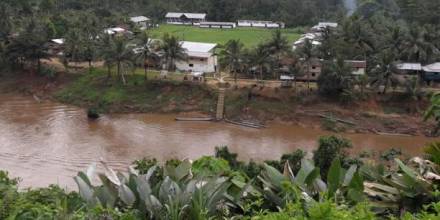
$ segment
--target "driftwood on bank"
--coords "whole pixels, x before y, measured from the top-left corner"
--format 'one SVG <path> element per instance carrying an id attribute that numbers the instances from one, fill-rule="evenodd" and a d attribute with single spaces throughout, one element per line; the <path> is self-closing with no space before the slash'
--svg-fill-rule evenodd
<path id="1" fill-rule="evenodd" d="M 346 120 L 334 117 L 325 115 L 323 114 L 318 114 L 319 117 L 331 120 L 335 120 L 335 121 L 350 125 L 356 125 L 356 123 L 351 121 Z"/>
<path id="2" fill-rule="evenodd" d="M 254 128 L 259 129 L 265 128 L 265 126 L 261 124 L 253 123 L 249 122 L 245 122 L 235 121 L 227 119 L 224 119 L 224 121 L 231 124 L 238 125 L 246 127 Z"/>

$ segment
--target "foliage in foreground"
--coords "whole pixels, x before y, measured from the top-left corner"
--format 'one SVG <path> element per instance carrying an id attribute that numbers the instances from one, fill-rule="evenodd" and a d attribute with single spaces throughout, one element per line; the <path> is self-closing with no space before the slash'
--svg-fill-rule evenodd
<path id="1" fill-rule="evenodd" d="M 39 189 L 17 190 L 18 180 L 9 178 L 6 172 L 0 172 L 0 219 L 231 219 L 360 219 L 364 220 L 388 218 L 395 219 L 438 219 L 440 215 L 440 194 L 438 189 L 440 178 L 440 171 L 438 161 L 433 162 L 418 157 L 406 162 L 396 159 L 394 164 L 387 168 L 383 166 L 363 165 L 359 168 L 356 164 L 347 166 L 340 155 L 335 155 L 329 165 L 305 159 L 303 154 L 298 152 L 283 156 L 283 164 L 280 168 L 273 160 L 274 167 L 267 163 L 259 164 L 252 162 L 246 163 L 237 161 L 237 155 L 231 153 L 225 148 L 217 148 L 216 157 L 203 157 L 193 162 L 186 160 L 171 160 L 160 166 L 156 160 L 137 160 L 127 173 L 116 172 L 103 163 L 103 172 L 96 172 L 96 166 L 92 165 L 86 172 L 81 172 L 74 178 L 79 188 L 78 192 L 67 192 L 56 186 Z M 335 137 L 325 137 L 320 140 L 318 152 L 346 142 Z M 437 154 L 435 144 L 427 148 L 427 159 L 433 159 Z"/>

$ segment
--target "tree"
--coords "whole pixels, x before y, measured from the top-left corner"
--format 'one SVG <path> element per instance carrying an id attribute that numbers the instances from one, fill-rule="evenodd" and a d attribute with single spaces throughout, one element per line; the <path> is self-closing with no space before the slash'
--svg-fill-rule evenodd
<path id="1" fill-rule="evenodd" d="M 183 60 L 187 59 L 187 56 L 185 51 L 182 47 L 181 43 L 176 36 L 165 34 L 163 37 L 161 47 L 164 53 L 168 70 L 174 71 L 176 69 L 175 64 L 175 62 L 179 60 Z"/>
<path id="2" fill-rule="evenodd" d="M 303 69 L 305 67 L 306 69 L 305 71 L 303 70 L 304 74 L 306 74 L 307 80 L 307 85 L 309 90 L 310 88 L 310 76 L 311 62 L 312 60 L 315 56 L 315 51 L 312 44 L 309 39 L 305 39 L 304 44 L 300 47 L 297 49 L 298 56 L 302 58 L 302 62 L 306 65 L 303 65 Z"/>
<path id="3" fill-rule="evenodd" d="M 314 151 L 313 158 L 313 162 L 314 160 L 316 166 L 320 168 L 321 176 L 326 177 L 333 161 L 336 160 L 344 161 L 348 155 L 347 150 L 353 146 L 349 140 L 343 138 L 339 138 L 335 136 L 325 136 L 320 138 L 319 137 L 318 145 L 318 149 Z"/>
<path id="4" fill-rule="evenodd" d="M 237 75 L 241 68 L 242 63 L 243 61 L 242 56 L 243 58 L 243 49 L 244 45 L 239 41 L 241 40 L 229 40 L 225 45 L 223 50 L 221 50 L 220 55 L 220 63 L 228 68 L 230 72 L 234 74 L 234 78 L 236 84 L 237 81 Z"/>
<path id="5" fill-rule="evenodd" d="M 261 44 L 257 46 L 250 55 L 250 63 L 255 67 L 257 67 L 257 71 L 259 72 L 260 76 L 260 80 L 264 80 L 264 69 L 268 67 L 271 62 L 271 59 L 270 54 L 267 47 L 264 45 Z"/>
<path id="6" fill-rule="evenodd" d="M 353 78 L 351 74 L 351 67 L 347 65 L 343 59 L 339 58 L 337 60 L 329 63 L 325 63 L 323 67 L 322 71 L 318 79 L 318 87 L 319 91 L 322 95 L 331 96 L 338 96 L 344 92 L 352 89 L 353 82 Z"/>
<path id="7" fill-rule="evenodd" d="M 439 49 L 435 46 L 434 42 L 427 40 L 427 33 L 425 28 L 417 25 L 413 25 L 410 29 L 406 39 L 405 39 L 402 52 L 406 60 L 410 62 L 416 62 L 425 63 L 430 61 L 431 59 L 439 54 Z"/>
<path id="8" fill-rule="evenodd" d="M 35 17 L 31 17 L 24 27 L 23 31 L 20 32 L 17 37 L 12 40 L 10 44 L 8 44 L 6 53 L 10 60 L 14 62 L 21 63 L 19 62 L 27 61 L 37 66 L 37 72 L 41 72 L 41 59 L 49 57 L 45 46 L 49 39 L 47 30 L 45 25 Z"/>
<path id="9" fill-rule="evenodd" d="M 290 50 L 290 47 L 288 41 L 286 37 L 282 35 L 282 33 L 278 28 L 272 35 L 272 37 L 267 44 L 268 50 L 269 50 L 271 54 L 275 56 L 276 64 L 276 68 L 278 72 L 281 67 L 281 60 L 282 56 L 286 54 L 286 52 Z M 274 73 L 276 77 L 276 73 L 274 71 Z"/>
<path id="10" fill-rule="evenodd" d="M 395 58 L 394 54 L 390 51 L 389 50 L 385 50 L 380 53 L 376 59 L 377 61 L 377 65 L 372 71 L 373 75 L 372 78 L 372 85 L 374 85 L 377 87 L 383 86 L 384 87 L 382 93 L 386 95 L 387 89 L 388 91 L 389 86 L 394 85 L 398 82 L 397 81 L 394 76 L 394 74 L 396 71 L 395 63 Z"/>
<path id="11" fill-rule="evenodd" d="M 104 60 L 108 68 L 109 73 L 110 75 L 110 70 L 111 66 L 116 65 L 117 69 L 117 75 L 123 82 L 125 85 L 126 81 L 124 75 L 122 72 L 123 68 L 131 65 L 134 60 L 134 56 L 133 47 L 126 38 L 121 36 L 116 36 L 112 37 L 107 35 L 102 42 L 101 46 L 102 50 L 101 53 Z"/>
<path id="12" fill-rule="evenodd" d="M 151 39 L 148 33 L 149 32 L 144 31 L 143 33 L 142 31 L 137 40 L 138 40 L 139 45 L 141 45 L 138 50 L 138 54 L 137 56 L 140 61 L 141 59 L 142 65 L 144 68 L 144 78 L 146 82 L 148 79 L 148 59 L 152 57 L 153 55 L 153 53 L 150 48 L 151 46 Z"/>

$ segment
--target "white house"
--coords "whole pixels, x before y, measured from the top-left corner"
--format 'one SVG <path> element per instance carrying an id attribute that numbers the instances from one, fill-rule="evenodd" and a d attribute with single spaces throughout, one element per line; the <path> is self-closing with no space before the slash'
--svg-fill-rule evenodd
<path id="1" fill-rule="evenodd" d="M 186 13 L 168 12 L 165 17 L 168 24 L 187 25 L 200 25 L 201 22 L 205 22 L 207 14 L 205 13 Z"/>
<path id="2" fill-rule="evenodd" d="M 130 21 L 133 23 L 141 29 L 146 29 L 148 27 L 150 20 L 148 17 L 142 16 L 135 16 L 137 17 L 132 17 L 131 16 Z"/>
<path id="3" fill-rule="evenodd" d="M 285 28 L 285 24 L 282 22 L 265 21 L 249 20 L 238 20 L 237 24 L 238 24 L 239 27 L 252 27 L 269 28 Z"/>
<path id="4" fill-rule="evenodd" d="M 181 71 L 198 72 L 211 73 L 217 71 L 217 66 L 218 64 L 217 57 L 214 52 L 217 45 L 218 44 L 182 41 L 181 44 L 182 48 L 186 51 L 187 56 L 186 60 L 177 61 L 176 64 L 177 69 Z"/>
<path id="5" fill-rule="evenodd" d="M 338 23 L 332 22 L 319 22 L 319 23 L 311 28 L 312 31 L 320 32 L 324 30 L 326 28 L 336 28 L 338 27 Z"/>

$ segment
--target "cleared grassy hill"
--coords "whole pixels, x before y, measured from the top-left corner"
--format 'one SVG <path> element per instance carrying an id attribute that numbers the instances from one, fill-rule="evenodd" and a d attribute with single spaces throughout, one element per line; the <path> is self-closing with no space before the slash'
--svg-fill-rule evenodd
<path id="1" fill-rule="evenodd" d="M 167 25 L 161 25 L 159 28 L 151 30 L 151 33 L 154 38 L 159 38 L 165 33 L 167 33 L 178 36 L 179 38 L 184 40 L 191 41 L 213 43 L 223 44 L 232 39 L 240 39 L 244 43 L 246 47 L 253 47 L 257 45 L 265 40 L 270 38 L 272 33 L 274 30 L 254 28 L 243 28 L 229 29 L 215 29 L 201 28 L 193 26 Z M 299 39 L 301 31 L 298 29 L 283 29 L 282 31 L 290 42 L 292 43 L 296 40 Z"/>

